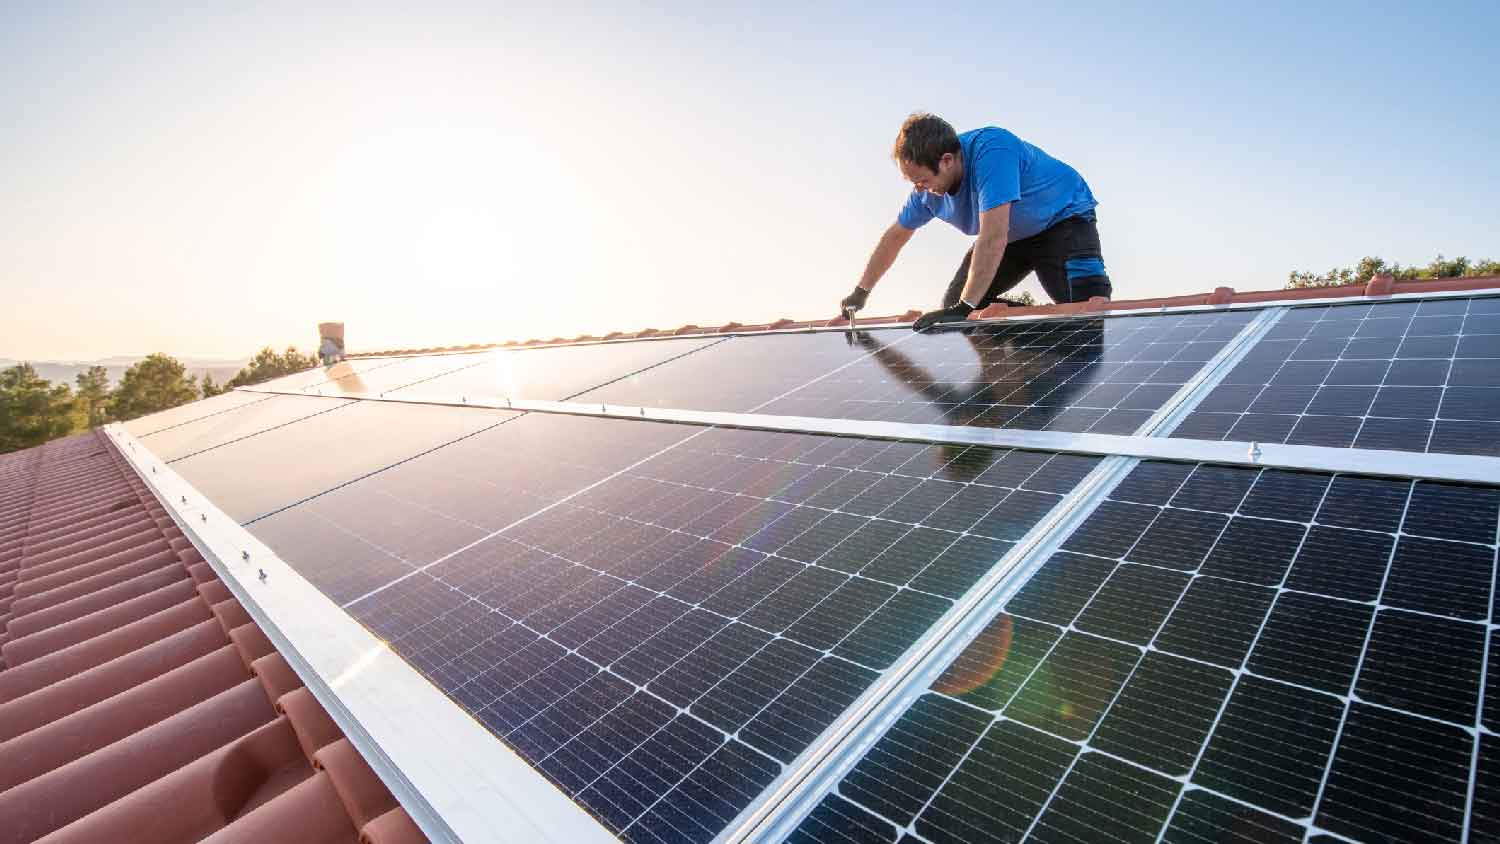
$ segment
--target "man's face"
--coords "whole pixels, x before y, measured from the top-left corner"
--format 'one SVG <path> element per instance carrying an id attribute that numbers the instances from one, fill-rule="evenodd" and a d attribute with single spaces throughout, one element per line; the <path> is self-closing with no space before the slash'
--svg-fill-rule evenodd
<path id="1" fill-rule="evenodd" d="M 937 171 L 908 161 L 900 161 L 898 166 L 904 178 L 911 183 L 916 190 L 936 194 L 950 193 L 955 190 L 961 178 L 961 172 L 956 157 L 950 153 L 946 153 L 939 159 Z"/>

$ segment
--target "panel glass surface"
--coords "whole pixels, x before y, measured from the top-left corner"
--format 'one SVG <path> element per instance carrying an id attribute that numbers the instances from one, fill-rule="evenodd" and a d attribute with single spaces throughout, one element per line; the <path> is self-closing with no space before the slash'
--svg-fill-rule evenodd
<path id="1" fill-rule="evenodd" d="M 268 395 L 238 391 L 231 391 L 208 398 L 137 418 L 123 423 L 125 430 L 138 438 L 146 437 L 172 427 L 228 411 L 241 406 L 267 400 Z"/>
<path id="2" fill-rule="evenodd" d="M 341 605 L 488 536 L 688 436 L 695 428 L 573 416 L 526 414 L 249 524 L 248 529 L 328 596 Z"/>
<path id="3" fill-rule="evenodd" d="M 921 637 L 1099 462 L 1099 458 L 539 415 L 523 418 L 256 523 L 252 530 L 578 803 L 627 841 L 711 840 Z"/>
<path id="4" fill-rule="evenodd" d="M 174 462 L 171 467 L 233 519 L 245 523 L 511 418 L 515 415 L 502 411 L 277 395 L 278 401 L 345 405 L 205 450 Z M 263 406 L 257 403 L 234 413 Z"/>
<path id="5" fill-rule="evenodd" d="M 284 376 L 254 385 L 258 389 L 295 392 L 359 374 L 367 374 L 384 367 L 390 366 L 403 359 L 399 358 L 352 358 L 325 367 L 321 366 Z"/>
<path id="6" fill-rule="evenodd" d="M 174 461 L 304 419 L 349 408 L 351 401 L 326 398 L 240 393 L 237 395 L 256 395 L 259 400 L 250 402 L 173 426 L 141 438 L 141 443 L 164 461 Z"/>
<path id="7" fill-rule="evenodd" d="M 516 398 L 563 400 L 589 389 L 722 342 L 725 338 L 681 338 L 498 351 L 485 355 L 482 363 L 400 389 L 390 389 L 389 395 L 396 397 L 428 396 L 456 399 L 463 397 Z"/>
<path id="8" fill-rule="evenodd" d="M 1179 426 L 1172 436 L 1459 454 L 1500 455 L 1500 298 L 1473 298 L 1309 307 L 1290 310 Z"/>
<path id="9" fill-rule="evenodd" d="M 1303 841 L 1329 831 L 1347 840 L 1461 841 L 1468 831 L 1493 830 L 1495 713 L 1493 608 L 1500 487 L 1145 461 L 1136 468 L 1005 604 L 1002 611 L 854 766 L 790 839 L 795 841 L 844 842 L 850 830 L 865 830 L 861 840 L 948 842 L 1088 840 L 1165 841 Z"/>
<path id="10" fill-rule="evenodd" d="M 484 364 L 494 353 L 480 352 L 468 354 L 430 355 L 388 359 L 386 364 L 363 371 L 351 372 L 342 376 L 302 387 L 303 392 L 327 396 L 376 396 L 405 387 L 417 385 L 437 377 Z"/>
<path id="11" fill-rule="evenodd" d="M 578 400 L 616 404 L 915 423 L 1120 434 L 1132 434 L 1257 314 L 1252 311 L 1222 311 L 1164 315 L 993 323 L 929 334 L 893 329 L 840 333 L 737 337 L 714 348 L 583 394 Z"/>

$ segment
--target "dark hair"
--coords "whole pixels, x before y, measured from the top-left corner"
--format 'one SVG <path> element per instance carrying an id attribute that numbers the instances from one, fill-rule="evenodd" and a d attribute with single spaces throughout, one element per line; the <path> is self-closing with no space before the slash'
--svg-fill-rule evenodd
<path id="1" fill-rule="evenodd" d="M 892 155 L 894 159 L 912 163 L 936 172 L 940 158 L 946 153 L 959 154 L 961 148 L 957 133 L 949 123 L 931 113 L 917 112 L 910 115 L 903 123 L 896 139 Z"/>

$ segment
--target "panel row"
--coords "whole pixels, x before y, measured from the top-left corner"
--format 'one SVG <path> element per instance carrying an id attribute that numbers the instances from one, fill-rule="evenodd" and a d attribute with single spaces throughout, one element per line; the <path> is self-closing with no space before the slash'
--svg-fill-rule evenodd
<path id="1" fill-rule="evenodd" d="M 1500 455 L 1500 297 L 1299 308 L 1290 310 L 1181 424 L 1172 436 L 1459 454 Z"/>
<path id="2" fill-rule="evenodd" d="M 792 837 L 796 841 L 963 842 L 1037 840 L 1300 841 L 1312 825 L 1355 840 L 1453 841 L 1500 832 L 1496 690 L 1492 666 L 1500 639 L 1493 627 L 1500 488 L 1146 461 L 1124 479 L 853 769 Z"/>

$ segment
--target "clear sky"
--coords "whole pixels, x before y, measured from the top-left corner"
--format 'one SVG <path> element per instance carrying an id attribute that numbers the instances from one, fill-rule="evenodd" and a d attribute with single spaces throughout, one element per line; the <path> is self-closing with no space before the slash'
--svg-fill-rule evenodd
<path id="1" fill-rule="evenodd" d="M 182 356 L 246 356 L 264 344 L 314 346 L 318 320 L 344 319 L 352 349 L 440 345 L 586 332 L 832 316 L 907 192 L 888 154 L 905 114 L 929 109 L 963 129 L 1000 124 L 1080 169 L 1098 197 L 1104 253 L 1118 298 L 1280 286 L 1291 269 L 1325 270 L 1369 254 L 1420 264 L 1437 254 L 1500 257 L 1500 65 L 1493 50 L 1500 13 L 1492 3 L 1194 3 L 754 4 L 733 12 L 712 4 L 569 4 L 339 4 L 343 11 L 312 11 L 303 3 L 233 12 L 139 4 L 0 3 L 0 357 L 83 358 L 162 351 Z M 871 299 L 869 314 L 934 307 L 967 242 L 940 221 L 921 230 Z"/>

